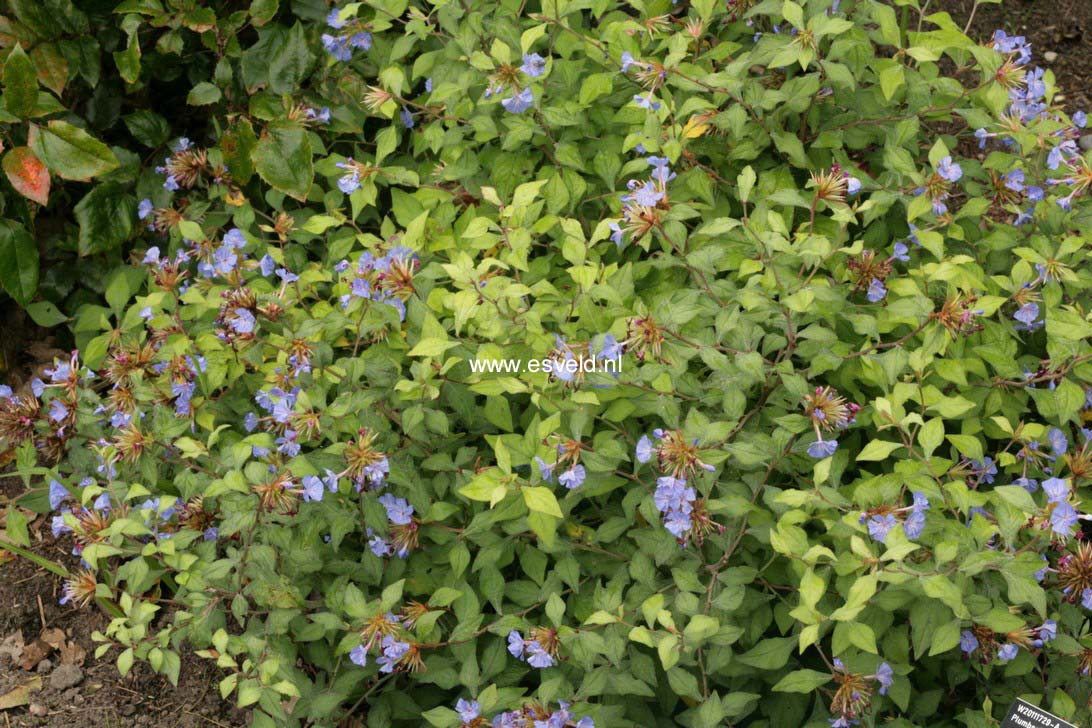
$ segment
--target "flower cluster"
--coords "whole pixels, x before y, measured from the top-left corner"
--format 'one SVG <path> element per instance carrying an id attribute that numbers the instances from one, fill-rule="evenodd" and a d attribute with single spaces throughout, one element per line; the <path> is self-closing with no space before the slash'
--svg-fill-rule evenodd
<path id="1" fill-rule="evenodd" d="M 553 629 L 537 627 L 530 630 L 527 639 L 518 630 L 512 630 L 507 637 L 508 652 L 514 657 L 526 662 L 533 667 L 540 669 L 551 667 L 555 664 L 560 644 L 557 633 Z"/>
<path id="2" fill-rule="evenodd" d="M 638 240 L 651 230 L 660 226 L 662 212 L 671 209 L 666 185 L 678 176 L 670 169 L 670 160 L 665 157 L 650 156 L 646 158 L 652 169 L 650 179 L 645 180 L 631 179 L 627 184 L 629 193 L 621 195 L 622 209 L 622 224 L 615 222 L 608 223 L 611 233 L 610 239 L 620 247 L 626 234 L 630 235 L 632 240 Z"/>
<path id="3" fill-rule="evenodd" d="M 587 448 L 579 442 L 569 438 L 563 438 L 556 446 L 556 460 L 552 463 L 548 463 L 540 457 L 535 456 L 535 462 L 544 481 L 552 482 L 555 469 L 563 470 L 558 475 L 558 482 L 569 490 L 573 490 L 584 483 L 586 476 L 585 467 L 579 463 L 580 451 Z"/>
<path id="4" fill-rule="evenodd" d="M 715 472 L 715 467 L 702 461 L 697 438 L 689 442 L 681 432 L 656 429 L 653 433 L 656 444 L 646 435 L 641 436 L 636 446 L 635 457 L 639 463 L 647 463 L 656 455 L 658 468 L 665 474 L 658 478 L 653 500 L 658 511 L 663 515 L 665 528 L 677 538 L 680 545 L 684 546 L 692 540 L 700 546 L 708 534 L 714 532 L 723 532 L 723 526 L 712 519 L 704 497 L 698 497 L 694 488 L 688 485 L 688 481 L 696 477 L 702 472 Z"/>
<path id="5" fill-rule="evenodd" d="M 835 658 L 833 662 L 833 677 L 838 686 L 829 708 L 833 716 L 829 720 L 832 728 L 845 728 L 860 724 L 860 717 L 869 709 L 874 689 L 873 682 L 878 683 L 878 693 L 883 696 L 894 683 L 894 674 L 892 668 L 885 662 L 881 662 L 874 673 L 867 675 L 848 671 L 841 659 Z"/>
<path id="6" fill-rule="evenodd" d="M 823 432 L 831 433 L 844 431 L 855 421 L 856 413 L 860 410 L 860 406 L 848 402 L 832 388 L 827 385 L 815 389 L 814 393 L 804 397 L 805 413 L 810 419 L 817 439 L 808 446 L 807 452 L 812 458 L 821 459 L 832 456 L 837 449 L 838 443 L 836 439 L 823 440 Z"/>
<path id="7" fill-rule="evenodd" d="M 892 529 L 901 524 L 907 538 L 914 540 L 919 538 L 926 525 L 926 518 L 925 514 L 930 508 L 930 503 L 927 497 L 921 492 L 913 492 L 913 505 L 901 508 L 892 508 L 887 506 L 862 512 L 859 517 L 859 523 L 867 526 L 869 534 L 874 540 L 880 543 L 885 543 L 887 537 Z"/>
<path id="8" fill-rule="evenodd" d="M 335 271 L 342 275 L 349 273 L 344 283 L 348 286 L 348 292 L 339 296 L 342 309 L 348 309 L 356 301 L 381 303 L 393 307 L 398 313 L 400 321 L 405 319 L 405 303 L 415 292 L 413 280 L 420 263 L 417 255 L 411 250 L 403 246 L 394 246 L 385 254 L 377 256 L 368 250 L 359 256 L 356 266 L 352 268 L 347 260 L 343 260 L 335 265 Z"/>
<path id="9" fill-rule="evenodd" d="M 525 83 L 522 77 L 537 78 L 545 73 L 547 60 L 537 53 L 523 54 L 522 65 L 517 67 L 509 64 L 502 65 L 488 78 L 488 85 L 484 95 L 486 99 L 502 94 L 506 88 L 512 87 L 512 95 L 501 100 L 501 106 L 507 111 L 514 114 L 520 114 L 533 107 L 534 97 L 531 87 Z"/>
<path id="10" fill-rule="evenodd" d="M 1002 663 L 1010 662 L 1017 657 L 1021 648 L 1036 651 L 1057 636 L 1057 624 L 1055 620 L 1048 619 L 1038 628 L 1023 627 L 1004 634 L 997 633 L 983 625 L 973 624 L 970 629 L 965 629 L 961 632 L 959 646 L 965 658 L 969 658 L 977 653 L 980 663 L 987 664 L 995 658 Z"/>
<path id="11" fill-rule="evenodd" d="M 576 718 L 569 709 L 569 704 L 560 700 L 557 710 L 551 710 L 542 705 L 536 704 L 524 705 L 520 710 L 503 712 L 488 721 L 481 716 L 481 707 L 478 701 L 460 699 L 456 703 L 455 710 L 461 722 L 460 728 L 484 728 L 489 725 L 493 728 L 595 728 L 594 722 L 590 717 Z"/>
<path id="12" fill-rule="evenodd" d="M 334 7 L 327 16 L 326 23 L 329 28 L 339 31 L 335 34 L 323 33 L 321 38 L 324 49 L 338 61 L 344 62 L 352 59 L 354 49 L 369 50 L 372 44 L 372 37 L 364 25 L 357 17 L 343 18 L 340 10 Z"/>
<path id="13" fill-rule="evenodd" d="M 388 674 L 400 670 L 416 671 L 423 668 L 418 645 L 410 641 L 397 639 L 403 628 L 401 617 L 389 612 L 369 619 L 361 631 L 361 644 L 350 651 L 350 661 L 361 667 L 367 667 L 370 650 L 375 648 L 378 655 L 376 661 L 380 672 Z"/>
<path id="14" fill-rule="evenodd" d="M 383 537 L 368 528 L 369 547 L 375 555 L 382 557 L 396 555 L 400 558 L 406 558 L 411 550 L 417 548 L 419 523 L 413 515 L 415 509 L 405 500 L 388 493 L 379 498 L 379 503 L 384 506 L 389 524 L 389 537 Z"/>

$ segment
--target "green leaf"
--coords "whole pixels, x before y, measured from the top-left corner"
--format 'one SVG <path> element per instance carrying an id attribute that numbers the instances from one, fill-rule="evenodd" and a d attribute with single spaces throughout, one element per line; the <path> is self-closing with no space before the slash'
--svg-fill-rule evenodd
<path id="1" fill-rule="evenodd" d="M 33 63 L 17 42 L 5 61 L 3 68 L 4 102 L 8 111 L 19 118 L 26 119 L 36 115 L 38 107 L 38 94 L 37 71 Z"/>
<path id="2" fill-rule="evenodd" d="M 811 693 L 831 680 L 831 674 L 808 669 L 802 669 L 787 674 L 773 686 L 772 690 L 779 692 L 802 693 Z"/>
<path id="3" fill-rule="evenodd" d="M 549 488 L 538 486 L 525 486 L 521 489 L 526 504 L 530 511 L 561 518 L 563 515 L 555 495 Z"/>
<path id="4" fill-rule="evenodd" d="M 37 245 L 25 227 L 7 219 L 0 219 L 0 283 L 12 298 L 21 305 L 26 306 L 37 290 L 39 273 L 39 254 Z"/>
<path id="5" fill-rule="evenodd" d="M 200 82 L 187 94 L 186 104 L 194 106 L 210 105 L 219 101 L 222 95 L 220 88 L 213 84 L 208 82 Z"/>
<path id="6" fill-rule="evenodd" d="M 139 79 L 141 68 L 141 51 L 137 32 L 133 32 L 129 35 L 126 47 L 123 51 L 114 51 L 113 57 L 121 78 L 130 84 L 135 84 Z"/>
<path id="7" fill-rule="evenodd" d="M 39 159 L 43 161 L 50 170 L 64 179 L 83 181 L 118 168 L 119 164 L 114 154 L 107 146 L 84 131 L 64 121 L 52 120 L 45 128 L 32 124 L 29 145 Z"/>
<path id="8" fill-rule="evenodd" d="M 80 256 L 86 256 L 114 249 L 130 238 L 133 232 L 137 211 L 136 200 L 115 183 L 106 183 L 94 187 L 74 208 L 75 217 L 79 225 L 78 247 Z"/>
<path id="9" fill-rule="evenodd" d="M 142 109 L 134 112 L 122 118 L 129 131 L 137 141 L 148 147 L 158 147 L 166 142 L 170 133 L 170 126 L 163 117 L 152 111 Z"/>
<path id="10" fill-rule="evenodd" d="M 51 301 L 39 301 L 30 304 L 25 307 L 27 312 L 35 323 L 43 327 L 48 328 L 54 326 L 69 320 Z"/>
<path id="11" fill-rule="evenodd" d="M 856 459 L 858 461 L 880 461 L 885 460 L 892 452 L 904 446 L 900 443 L 878 440 L 873 440 L 859 453 Z"/>
<path id="12" fill-rule="evenodd" d="M 305 129 L 297 122 L 279 121 L 271 124 L 261 136 L 252 155 L 256 170 L 261 178 L 275 188 L 301 201 L 306 199 L 313 183 L 314 174 L 311 144 Z"/>

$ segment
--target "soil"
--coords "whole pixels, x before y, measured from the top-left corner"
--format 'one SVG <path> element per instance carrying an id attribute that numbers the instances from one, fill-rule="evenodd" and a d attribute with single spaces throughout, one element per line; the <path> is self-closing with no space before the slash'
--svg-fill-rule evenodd
<path id="1" fill-rule="evenodd" d="M 40 685 L 23 704 L 0 708 L 1 728 L 31 726 L 78 728 L 183 728 L 234 727 L 248 724 L 247 713 L 220 699 L 217 684 L 222 674 L 207 661 L 183 652 L 177 688 L 139 661 L 126 678 L 120 678 L 115 665 L 116 649 L 96 662 L 91 632 L 104 629 L 109 618 L 95 607 L 76 609 L 58 605 L 62 579 L 34 564 L 0 551 L 0 707 L 14 701 L 12 691 L 27 685 Z M 999 4 L 982 4 L 975 10 L 969 33 L 974 39 L 987 40 L 997 28 L 1026 37 L 1032 42 L 1035 63 L 1053 71 L 1067 111 L 1092 110 L 1092 3 L 1087 0 L 1004 0 Z M 10 309 L 3 314 L 3 340 L 0 344 L 0 381 L 9 381 L 17 388 L 61 351 L 30 322 L 8 320 L 22 314 Z M 77 560 L 68 553 L 71 543 L 52 540 L 47 517 L 33 522 L 30 532 L 39 534 L 32 547 L 36 553 L 74 569 Z M 935 0 L 932 9 L 947 11 L 958 24 L 966 24 L 975 0 Z M 21 484 L 17 478 L 0 478 L 0 508 L 21 494 Z M 49 651 L 41 657 L 24 647 L 23 643 Z M 35 662 L 26 670 L 24 657 Z"/>
<path id="2" fill-rule="evenodd" d="M 0 710 L 0 727 L 131 728 L 163 727 L 182 728 L 234 728 L 248 724 L 246 712 L 221 699 L 217 685 L 222 676 L 213 663 L 183 651 L 178 687 L 138 661 L 126 677 L 120 677 L 116 665 L 117 647 L 97 662 L 92 656 L 97 645 L 90 636 L 95 630 L 104 631 L 110 618 L 94 605 L 79 609 L 59 604 L 62 578 L 21 558 L 12 558 L 0 551 L 0 705 L 22 702 L 21 686 L 36 688 L 25 694 L 26 703 Z M 30 525 L 35 552 L 74 570 L 79 559 L 70 555 L 70 539 L 53 540 L 47 516 Z M 13 489 L 10 484 L 20 482 L 16 477 L 0 480 L 0 503 Z"/>
<path id="3" fill-rule="evenodd" d="M 998 4 L 979 4 L 967 34 L 977 41 L 987 41 L 996 29 L 1003 29 L 1010 35 L 1023 35 L 1032 43 L 1032 63 L 1054 72 L 1057 86 L 1064 98 L 1056 98 L 1070 113 L 1080 110 L 1092 113 L 1092 3 L 1087 0 L 1004 0 Z M 948 12 L 957 24 L 965 26 L 976 0 L 934 0 L 930 9 Z"/>

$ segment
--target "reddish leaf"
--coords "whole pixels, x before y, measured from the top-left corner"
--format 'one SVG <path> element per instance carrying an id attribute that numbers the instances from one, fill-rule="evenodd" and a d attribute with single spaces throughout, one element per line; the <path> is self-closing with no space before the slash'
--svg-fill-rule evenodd
<path id="1" fill-rule="evenodd" d="M 2 163 L 3 168 L 10 182 L 20 194 L 44 206 L 48 200 L 50 188 L 50 178 L 49 173 L 45 166 L 28 147 L 17 147 L 8 152 L 4 157 Z"/>
<path id="2" fill-rule="evenodd" d="M 44 85 L 60 96 L 68 79 L 69 71 L 68 62 L 55 43 L 37 45 L 29 55 L 34 62 L 38 73 L 38 80 Z"/>

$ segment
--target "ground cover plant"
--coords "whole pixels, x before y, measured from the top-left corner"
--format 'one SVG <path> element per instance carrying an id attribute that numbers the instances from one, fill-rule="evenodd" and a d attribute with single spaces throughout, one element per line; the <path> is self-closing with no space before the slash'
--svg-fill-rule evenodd
<path id="1" fill-rule="evenodd" d="M 30 557 L 27 519 L 43 512 L 83 565 L 65 575 L 64 602 L 114 615 L 98 649 L 126 673 L 138 659 L 176 680 L 183 651 L 222 667 L 221 693 L 252 709 L 254 726 L 333 725 L 349 713 L 370 726 L 993 726 L 1018 696 L 1076 722 L 1090 719 L 1092 556 L 1082 504 L 1092 476 L 1092 360 L 1087 236 L 1092 168 L 1076 143 L 1087 118 L 1055 105 L 1053 74 L 1038 69 L 1026 40 L 999 32 L 976 43 L 947 17 L 903 0 L 542 2 L 218 3 L 17 1 L 1 19 L 5 192 L 0 241 L 0 284 L 42 324 L 67 326 L 75 347 L 22 389 L 0 388 L 0 444 L 11 449 L 28 493 L 7 511 L 5 549 Z M 46 216 L 105 272 L 96 285 L 39 286 Z M 544 360 L 545 371 L 485 370 L 483 362 Z M 96 62 L 112 81 L 107 99 L 80 72 Z M 570 363 L 621 359 L 621 372 L 581 371 Z M 93 112 L 109 99 L 118 112 L 99 125 Z"/>

